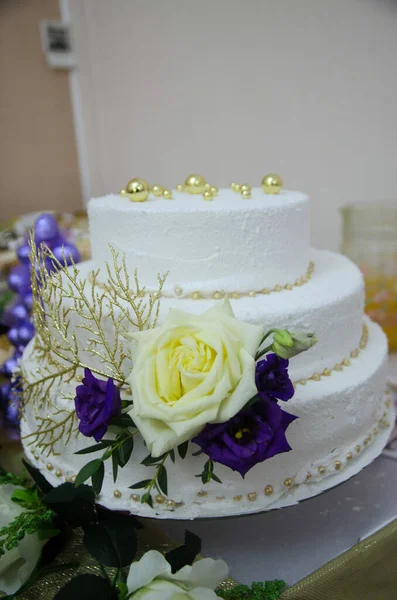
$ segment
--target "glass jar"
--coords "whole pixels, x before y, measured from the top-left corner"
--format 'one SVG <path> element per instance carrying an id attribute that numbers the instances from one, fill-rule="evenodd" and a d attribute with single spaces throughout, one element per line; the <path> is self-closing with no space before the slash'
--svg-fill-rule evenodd
<path id="1" fill-rule="evenodd" d="M 341 208 L 343 223 L 342 252 L 358 265 L 364 276 L 366 292 L 366 313 L 375 321 L 381 325 L 388 337 L 390 351 L 397 351 L 397 201 L 379 202 L 352 205 Z"/>

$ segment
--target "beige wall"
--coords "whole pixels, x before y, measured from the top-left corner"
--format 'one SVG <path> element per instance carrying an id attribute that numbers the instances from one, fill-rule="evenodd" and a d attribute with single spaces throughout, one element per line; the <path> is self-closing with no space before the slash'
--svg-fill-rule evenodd
<path id="1" fill-rule="evenodd" d="M 316 245 L 334 248 L 338 246 L 339 221 L 338 206 L 347 202 L 397 195 L 396 184 L 397 126 L 397 1 L 387 0 L 66 0 L 70 5 L 78 51 L 79 73 L 91 192 L 95 195 L 117 190 L 132 176 L 146 177 L 149 182 L 174 185 L 190 172 L 198 170 L 216 185 L 226 185 L 234 180 L 257 184 L 265 173 L 274 170 L 282 175 L 287 187 L 308 191 L 312 199 L 312 238 Z"/>
<path id="2" fill-rule="evenodd" d="M 59 211 L 67 211 L 81 208 L 81 194 L 67 71 L 55 71 L 47 67 L 41 48 L 39 28 L 40 19 L 59 19 L 58 0 L 1 0 L 0 5 L 0 221 L 31 210 L 52 209 Z"/>

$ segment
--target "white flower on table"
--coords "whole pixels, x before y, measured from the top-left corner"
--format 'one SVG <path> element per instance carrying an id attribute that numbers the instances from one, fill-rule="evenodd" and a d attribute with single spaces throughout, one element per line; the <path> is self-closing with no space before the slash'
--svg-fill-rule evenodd
<path id="1" fill-rule="evenodd" d="M 9 595 L 15 593 L 26 581 L 33 571 L 40 557 L 42 547 L 46 541 L 41 541 L 36 533 L 27 535 L 21 540 L 16 548 L 6 551 L 4 555 L 0 556 L 0 591 Z M 0 486 L 0 528 L 8 526 L 15 518 L 25 511 L 19 504 L 12 501 L 11 498 L 13 494 L 18 487 L 12 484 L 4 484 Z"/>
<path id="2" fill-rule="evenodd" d="M 207 558 L 197 561 L 191 566 L 186 566 L 176 573 L 172 574 L 170 565 L 162 554 L 152 549 L 144 555 L 141 559 L 131 565 L 127 580 L 127 586 L 130 597 L 134 600 L 218 600 L 218 597 L 213 590 L 228 576 L 228 567 L 224 561 Z"/>
<path id="3" fill-rule="evenodd" d="M 132 388 L 134 403 L 130 414 L 143 437 L 152 456 L 157 457 L 196 436 L 209 423 L 224 423 L 237 414 L 257 392 L 255 382 L 255 356 L 263 334 L 263 327 L 239 321 L 235 318 L 229 300 L 218 303 L 201 315 L 195 315 L 171 308 L 165 321 L 158 327 L 132 334 L 133 345 L 132 352 L 134 365 L 128 380 Z"/>

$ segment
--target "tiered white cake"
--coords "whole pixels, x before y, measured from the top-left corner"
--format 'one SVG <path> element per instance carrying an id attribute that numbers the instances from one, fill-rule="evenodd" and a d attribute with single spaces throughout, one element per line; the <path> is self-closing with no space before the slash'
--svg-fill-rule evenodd
<path id="1" fill-rule="evenodd" d="M 202 197 L 174 192 L 172 201 L 150 196 L 146 202 L 134 203 L 115 194 L 93 200 L 88 204 L 93 260 L 78 265 L 80 281 L 89 280 L 93 269 L 100 268 L 99 281 L 106 282 L 106 264 L 113 260 L 109 244 L 125 258 L 127 269 L 132 274 L 137 267 L 140 281 L 149 291 L 156 290 L 158 273 L 168 273 L 160 301 L 159 323 L 172 306 L 199 315 L 227 294 L 237 319 L 270 328 L 279 327 L 294 331 L 315 332 L 319 343 L 290 362 L 290 375 L 296 387 L 296 394 L 288 403 L 288 412 L 300 417 L 289 426 L 287 438 L 293 450 L 276 456 L 252 468 L 243 480 L 240 474 L 220 465 L 216 471 L 223 484 L 212 482 L 205 486 L 195 477 L 203 468 L 204 456 L 188 457 L 168 466 L 168 498 L 158 497 L 153 509 L 139 502 L 139 493 L 131 492 L 129 486 L 148 477 L 147 468 L 139 464 L 148 451 L 139 439 L 131 459 L 114 485 L 110 465 L 106 465 L 106 475 L 99 502 L 112 509 L 130 511 L 135 514 L 165 518 L 192 518 L 247 513 L 288 505 L 316 494 L 352 476 L 381 452 L 394 421 L 394 409 L 385 392 L 387 342 L 383 331 L 363 315 L 364 294 L 362 277 L 357 267 L 342 255 L 309 248 L 309 199 L 305 194 L 282 190 L 278 195 L 265 195 L 261 189 L 253 189 L 251 199 L 243 199 L 231 189 L 222 189 L 212 202 L 204 202 Z M 69 440 L 66 435 L 56 443 L 56 456 L 41 455 L 35 436 L 25 438 L 25 449 L 30 459 L 53 484 L 72 478 L 87 461 L 85 456 L 76 456 L 75 452 L 92 444 L 92 440 L 74 433 Z M 21 432 L 26 437 L 36 431 L 40 422 L 51 411 L 51 418 L 60 420 L 64 414 L 56 411 L 74 409 L 71 402 L 78 379 L 50 389 L 48 400 L 40 405 L 27 404 Z M 65 293 L 61 305 L 70 319 L 69 336 L 75 335 L 83 355 L 91 333 L 81 328 L 83 318 L 71 309 L 72 299 Z M 31 344 L 24 355 L 23 366 L 33 383 L 36 370 L 46 359 L 37 357 Z M 104 311 L 102 325 L 110 339 L 114 336 L 113 321 Z M 127 376 L 132 363 L 125 361 L 123 367 Z M 86 364 L 95 364 L 95 358 L 86 355 Z M 112 308 L 117 317 L 120 306 Z"/>

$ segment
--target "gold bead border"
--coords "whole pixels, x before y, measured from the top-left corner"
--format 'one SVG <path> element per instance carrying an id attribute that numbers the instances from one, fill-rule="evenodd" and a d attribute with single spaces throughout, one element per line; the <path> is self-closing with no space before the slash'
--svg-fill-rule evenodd
<path id="1" fill-rule="evenodd" d="M 317 481 L 329 475 L 334 471 L 340 471 L 357 456 L 375 439 L 378 434 L 380 429 L 388 429 L 392 425 L 388 419 L 388 410 L 390 409 L 392 402 L 389 391 L 386 391 L 386 399 L 384 404 L 386 409 L 369 434 L 359 443 L 346 453 L 345 458 L 345 462 L 339 457 L 333 461 L 332 467 L 321 465 L 317 466 L 313 464 L 312 470 L 307 472 L 305 482 L 314 479 Z M 183 501 L 178 501 L 168 498 L 161 494 L 157 494 L 154 499 L 156 504 L 164 507 L 170 510 L 173 510 L 184 505 Z M 250 502 L 255 502 L 258 498 L 260 494 L 256 491 L 251 491 L 244 495 L 240 494 L 233 497 L 233 501 L 237 503 L 246 499 Z M 295 488 L 300 484 L 295 482 L 294 477 L 287 477 L 282 483 L 282 488 L 286 492 Z M 63 477 L 62 471 L 58 468 L 54 474 L 59 478 L 63 478 L 65 482 L 70 482 L 74 483 L 76 475 Z M 267 497 L 273 496 L 275 489 L 274 485 L 266 484 L 263 490 L 263 494 Z M 129 495 L 130 501 L 137 503 L 141 501 L 141 495 L 134 493 Z M 117 488 L 113 490 L 113 497 L 118 500 L 123 497 L 122 492 Z M 208 492 L 202 489 L 197 492 L 197 497 L 204 498 L 208 496 Z M 46 469 L 51 472 L 55 469 L 53 463 L 46 463 Z M 216 501 L 230 500 L 224 496 L 216 496 Z M 38 462 L 41 457 L 37 453 L 33 452 L 34 457 Z"/>
<path id="2" fill-rule="evenodd" d="M 199 291 L 195 291 L 190 294 L 184 295 L 183 289 L 179 286 L 175 286 L 173 295 L 164 294 L 164 291 L 160 294 L 157 293 L 153 294 L 154 299 L 158 299 L 162 297 L 167 298 L 178 298 L 198 300 L 205 299 L 221 300 L 226 297 L 237 299 L 245 297 L 255 298 L 258 295 L 267 295 L 278 292 L 294 290 L 293 288 L 302 286 L 309 282 L 314 272 L 315 266 L 314 261 L 310 261 L 304 276 L 297 278 L 294 283 L 288 283 L 283 285 L 279 284 L 271 288 L 264 288 L 258 291 L 242 292 L 232 292 L 216 291 L 209 294 L 204 294 Z M 110 286 L 106 283 L 96 282 L 98 287 L 105 290 L 109 290 Z M 88 276 L 89 283 L 93 282 L 92 272 L 90 272 Z M 149 293 L 142 293 L 142 297 L 152 294 Z"/>
<path id="3" fill-rule="evenodd" d="M 313 373 L 310 377 L 304 378 L 293 382 L 294 386 L 301 385 L 306 385 L 310 381 L 314 381 L 318 382 L 325 378 L 331 376 L 335 372 L 339 372 L 352 365 L 351 359 L 358 358 L 361 352 L 367 347 L 369 333 L 368 326 L 365 322 L 363 325 L 362 334 L 358 347 L 350 352 L 350 358 L 346 357 L 340 362 L 335 364 L 332 368 L 325 368 L 321 373 L 317 372 Z"/>

